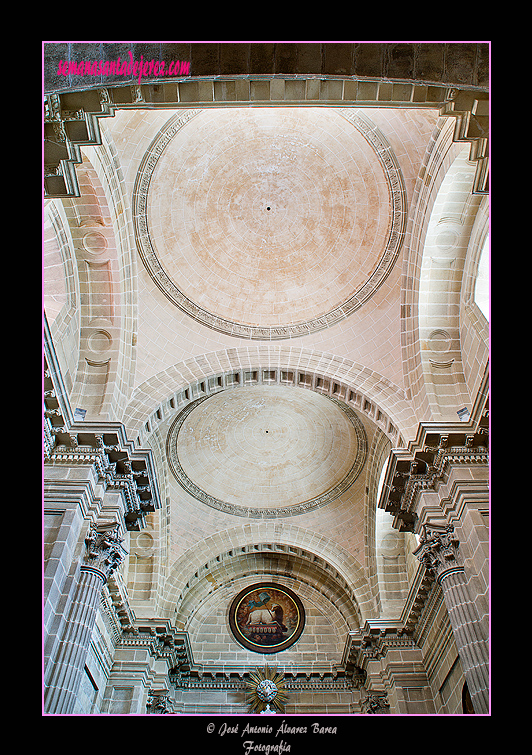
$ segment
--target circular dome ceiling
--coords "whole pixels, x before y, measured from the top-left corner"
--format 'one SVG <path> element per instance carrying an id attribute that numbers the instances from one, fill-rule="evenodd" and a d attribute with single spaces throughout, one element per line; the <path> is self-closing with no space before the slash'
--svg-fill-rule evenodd
<path id="1" fill-rule="evenodd" d="M 154 140 L 139 171 L 134 197 L 137 238 L 144 262 L 156 282 L 174 303 L 200 322 L 220 331 L 248 338 L 271 339 L 291 337 L 322 329 L 347 316 L 372 294 L 394 263 L 403 232 L 404 200 L 401 175 L 389 146 L 375 127 L 353 111 L 338 111 L 326 108 L 215 108 L 201 111 L 185 111 L 175 115 Z"/>
<path id="2" fill-rule="evenodd" d="M 332 501 L 350 487 L 362 469 L 366 456 L 367 443 L 364 429 L 359 419 L 347 405 L 325 396 L 303 389 L 278 386 L 259 386 L 238 388 L 194 401 L 179 414 L 170 429 L 167 440 L 167 453 L 171 469 L 179 483 L 194 497 L 214 508 L 242 516 L 268 518 L 304 513 Z"/>

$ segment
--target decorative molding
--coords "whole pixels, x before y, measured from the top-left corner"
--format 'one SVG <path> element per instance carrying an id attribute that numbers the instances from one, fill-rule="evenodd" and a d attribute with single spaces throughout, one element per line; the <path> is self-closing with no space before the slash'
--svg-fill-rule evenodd
<path id="1" fill-rule="evenodd" d="M 183 469 L 179 460 L 177 448 L 179 431 L 187 418 L 194 409 L 210 397 L 208 396 L 197 399 L 185 407 L 178 415 L 169 430 L 166 445 L 166 452 L 170 468 L 175 478 L 184 490 L 198 500 L 212 508 L 237 516 L 259 519 L 268 519 L 291 516 L 309 512 L 326 505 L 340 496 L 352 485 L 359 475 L 364 465 L 367 454 L 367 439 L 363 425 L 353 410 L 346 404 L 324 394 L 330 400 L 346 415 L 355 430 L 357 438 L 357 449 L 355 459 L 350 469 L 344 478 L 335 486 L 325 493 L 308 500 L 288 506 L 271 509 L 245 507 L 223 501 L 210 495 L 204 491 L 189 478 Z"/>
<path id="2" fill-rule="evenodd" d="M 365 714 L 387 714 L 391 711 L 386 692 L 381 692 L 369 691 L 367 696 L 360 703 Z"/>
<path id="3" fill-rule="evenodd" d="M 128 552 L 121 546 L 124 541 L 119 535 L 120 526 L 115 522 L 109 523 L 99 523 L 92 525 L 84 541 L 86 549 L 82 560 L 81 571 L 98 573 L 105 584 L 114 571 L 118 569 Z"/>
<path id="4" fill-rule="evenodd" d="M 145 516 L 160 507 L 155 489 L 155 478 L 143 454 L 129 452 L 119 443 L 116 431 L 112 432 L 105 432 L 105 428 L 98 428 L 100 432 L 83 432 L 78 428 L 50 427 L 50 441 L 45 443 L 45 465 L 56 464 L 74 466 L 81 465 L 94 466 L 100 482 L 105 483 L 105 490 L 116 490 L 122 492 L 124 503 L 124 519 L 127 530 L 138 531 L 145 525 Z M 48 441 L 48 432 L 44 438 Z"/>
<path id="5" fill-rule="evenodd" d="M 420 564 L 417 570 L 416 574 L 410 588 L 409 593 L 404 606 L 400 621 L 405 632 L 410 635 L 419 634 L 419 623 L 420 619 L 424 613 L 428 602 L 432 594 L 434 586 L 434 579 L 430 573 L 423 569 Z"/>
<path id="6" fill-rule="evenodd" d="M 472 193 L 486 194 L 488 190 L 489 156 L 489 95 L 486 86 L 463 85 L 407 80 L 386 75 L 382 78 L 323 74 L 318 76 L 307 74 L 265 74 L 259 75 L 187 76 L 186 80 L 172 79 L 172 86 L 163 86 L 168 79 L 143 83 L 142 87 L 132 83 L 118 84 L 109 87 L 83 86 L 78 92 L 67 84 L 64 91 L 50 91 L 44 95 L 44 179 L 45 198 L 80 196 L 74 165 L 82 163 L 81 145 L 101 145 L 99 117 L 112 117 L 117 109 L 178 109 L 221 107 L 248 107 L 254 105 L 281 107 L 388 108 L 437 108 L 443 117 L 454 116 L 456 121 L 454 140 L 471 143 L 471 157 L 478 165 Z"/>
<path id="7" fill-rule="evenodd" d="M 435 491 L 445 478 L 451 466 L 466 466 L 478 465 L 487 467 L 489 463 L 489 422 L 487 406 L 488 398 L 486 394 L 482 401 L 476 401 L 470 421 L 459 423 L 421 423 L 415 441 L 411 442 L 408 449 L 392 449 L 378 507 L 394 515 L 393 526 L 401 531 L 414 532 L 418 517 L 417 510 L 420 495 L 427 491 Z"/>
<path id="8" fill-rule="evenodd" d="M 390 196 L 391 222 L 385 249 L 375 269 L 367 281 L 346 301 L 332 310 L 306 322 L 274 327 L 245 325 L 222 318 L 204 309 L 187 297 L 167 274 L 160 262 L 150 236 L 148 217 L 148 196 L 151 179 L 161 155 L 176 133 L 201 111 L 197 110 L 180 111 L 164 126 L 151 143 L 139 167 L 133 194 L 133 215 L 135 223 L 135 234 L 140 255 L 151 278 L 172 303 L 199 323 L 219 332 L 241 338 L 271 341 L 298 337 L 323 330 L 341 321 L 358 309 L 371 297 L 386 278 L 394 265 L 402 244 L 406 227 L 407 207 L 406 191 L 401 170 L 391 147 L 380 131 L 368 118 L 358 111 L 340 109 L 334 110 L 352 124 L 373 149 L 385 174 Z"/>
<path id="9" fill-rule="evenodd" d="M 225 663 L 204 665 L 195 663 L 187 631 L 177 631 L 168 619 L 137 620 L 134 626 L 124 629 L 115 644 L 117 648 L 133 650 L 137 648 L 147 649 L 152 657 L 166 662 L 168 666 L 168 680 L 175 689 L 192 690 L 246 691 L 249 678 L 255 667 L 246 665 Z M 283 682 L 287 691 L 304 691 L 327 692 L 352 691 L 360 688 L 365 678 L 365 673 L 341 662 L 337 665 L 328 663 L 290 664 L 284 667 L 278 667 L 279 672 L 283 674 Z"/>
<path id="10" fill-rule="evenodd" d="M 155 690 L 151 689 L 148 694 L 146 705 L 146 710 L 147 714 L 169 714 L 173 713 L 172 705 L 168 698 L 170 694 L 168 690 Z"/>
<path id="11" fill-rule="evenodd" d="M 43 385 L 44 393 L 43 443 L 44 465 L 93 466 L 100 482 L 104 484 L 106 490 L 117 490 L 123 493 L 124 509 L 124 521 L 127 530 L 137 531 L 144 527 L 146 514 L 161 508 L 155 471 L 150 450 L 134 449 L 133 444 L 127 440 L 124 427 L 121 423 L 107 423 L 75 422 L 56 358 L 48 328 L 45 331 L 44 375 Z"/>
<path id="12" fill-rule="evenodd" d="M 411 650 L 417 647 L 412 636 L 407 634 L 404 628 L 400 628 L 400 623 L 396 622 L 386 627 L 376 626 L 371 622 L 366 622 L 365 626 L 359 631 L 349 633 L 344 651 L 343 664 L 347 667 L 351 667 L 356 673 L 362 684 L 366 681 L 368 664 L 372 661 L 380 660 L 386 655 L 389 649 Z"/>
<path id="13" fill-rule="evenodd" d="M 444 528 L 423 525 L 422 533 L 419 547 L 413 553 L 427 571 L 435 577 L 440 585 L 447 575 L 458 571 L 463 572 L 463 565 L 459 556 L 459 539 L 455 536 L 453 525 L 448 525 Z"/>
<path id="14" fill-rule="evenodd" d="M 404 441 L 397 428 L 375 399 L 371 399 L 360 389 L 341 379 L 310 368 L 268 367 L 252 364 L 248 367 L 233 369 L 211 374 L 182 387 L 172 395 L 166 397 L 165 401 L 154 407 L 139 433 L 138 442 L 146 442 L 150 434 L 163 422 L 167 422 L 169 413 L 173 415 L 175 409 L 183 409 L 198 398 L 204 398 L 217 394 L 226 389 L 237 389 L 261 385 L 276 385 L 307 390 L 333 398 L 340 403 L 344 403 L 366 417 L 381 429 L 395 447 L 404 447 Z"/>

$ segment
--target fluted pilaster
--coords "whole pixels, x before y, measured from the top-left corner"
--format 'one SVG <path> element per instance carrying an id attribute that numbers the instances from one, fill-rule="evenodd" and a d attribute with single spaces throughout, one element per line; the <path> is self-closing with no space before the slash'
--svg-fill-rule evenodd
<path id="1" fill-rule="evenodd" d="M 459 547 L 459 540 L 455 535 L 453 525 L 445 527 L 424 527 L 419 546 L 414 553 L 418 559 L 437 580 L 442 589 L 452 629 L 474 708 L 476 713 L 489 713 L 489 666 L 487 638 L 484 636 L 476 607 L 469 594 Z"/>
<path id="2" fill-rule="evenodd" d="M 68 714 L 73 712 L 74 706 L 87 656 L 99 606 L 100 593 L 109 576 L 120 564 L 125 554 L 116 523 L 107 523 L 91 528 L 85 540 L 85 550 L 80 568 L 78 580 L 68 610 L 68 617 L 49 678 L 45 680 L 44 708 L 47 714 Z"/>

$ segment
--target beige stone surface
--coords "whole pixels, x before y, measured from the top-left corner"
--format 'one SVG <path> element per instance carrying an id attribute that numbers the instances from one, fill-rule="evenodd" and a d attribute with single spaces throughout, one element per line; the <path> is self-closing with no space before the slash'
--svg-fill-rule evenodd
<path id="1" fill-rule="evenodd" d="M 132 447 L 151 448 L 162 507 L 147 515 L 144 531 L 127 533 L 128 557 L 122 571 L 131 610 L 139 621 L 167 622 L 187 633 L 198 665 L 249 668 L 265 660 L 236 644 L 228 624 L 228 606 L 239 589 L 257 581 L 281 580 L 299 593 L 307 613 L 307 628 L 294 646 L 271 661 L 327 669 L 340 665 L 348 638 L 368 621 L 398 621 L 419 568 L 412 555 L 416 536 L 391 529 L 393 515 L 377 510 L 378 482 L 391 447 L 406 448 L 423 420 L 456 420 L 457 409 L 472 406 L 488 357 L 488 326 L 475 295 L 488 220 L 487 200 L 470 195 L 475 172 L 468 145 L 453 143 L 453 123 L 431 107 L 372 108 L 330 107 L 323 102 L 320 107 L 198 107 L 193 110 L 123 109 L 101 122 L 102 145 L 82 148 L 83 163 L 76 168 L 83 196 L 46 204 L 44 228 L 44 299 L 57 357 L 73 409 L 87 410 L 86 421 L 122 423 Z M 396 666 L 416 682 L 391 691 L 396 710 L 409 713 L 459 709 L 463 676 L 443 605 L 437 605 L 420 641 L 423 652 L 391 648 L 371 681 L 393 686 Z M 482 512 L 465 519 L 464 538 L 480 615 L 487 615 L 487 531 Z M 279 330 L 315 322 L 350 301 L 372 280 L 388 250 L 398 212 L 404 215 L 404 239 L 369 297 L 347 315 L 301 334 Z M 328 712 L 353 705 L 338 691 L 316 703 L 318 693 L 300 691 L 290 704 Z M 228 712 L 225 691 L 175 692 L 192 700 L 188 710 Z M 63 523 L 53 505 L 47 515 L 46 554 L 64 541 Z M 121 711 L 130 705 L 128 685 L 106 690 L 108 711 Z M 357 113 L 372 125 L 387 149 L 382 152 L 354 125 Z M 74 483 L 85 467 L 49 467 L 48 478 Z M 391 190 L 389 156 L 401 178 L 401 202 Z M 90 706 L 93 692 L 88 675 L 82 686 L 79 711 Z M 244 337 L 229 326 L 270 329 L 270 335 Z M 177 305 L 162 284 L 162 272 L 190 309 Z M 145 673 L 145 648 L 125 659 Z M 177 114 L 184 122 L 161 147 Z M 214 317 L 210 324 L 194 315 L 195 308 Z M 92 669 L 98 664 L 96 644 L 87 664 Z M 99 628 L 102 647 L 112 642 Z M 435 647 L 443 661 L 431 663 Z M 56 581 L 67 571 L 61 562 Z M 216 328 L 215 317 L 230 327 Z M 146 237 L 138 231 L 145 218 Z"/>
<path id="2" fill-rule="evenodd" d="M 159 160 L 150 184 L 149 227 L 152 243 L 167 274 L 187 297 L 209 312 L 239 323 L 271 326 L 303 322 L 327 312 L 351 297 L 372 273 L 385 246 L 389 220 L 389 199 L 384 172 L 369 144 L 354 127 L 336 112 L 326 109 L 270 108 L 266 109 L 213 109 L 200 112 L 175 135 Z"/>
<path id="3" fill-rule="evenodd" d="M 187 476 L 209 495 L 243 506 L 276 508 L 306 501 L 328 492 L 344 479 L 354 463 L 357 447 L 356 433 L 349 419 L 328 398 L 301 390 L 275 386 L 264 386 L 220 394 L 201 404 L 188 416 L 176 437 L 177 455 Z"/>

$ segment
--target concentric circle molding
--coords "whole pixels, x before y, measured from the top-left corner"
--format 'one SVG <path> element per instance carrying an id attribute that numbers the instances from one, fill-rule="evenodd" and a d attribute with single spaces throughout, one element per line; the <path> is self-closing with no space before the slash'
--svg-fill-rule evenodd
<path id="1" fill-rule="evenodd" d="M 203 504 L 228 514 L 258 519 L 270 519 L 307 513 L 334 501 L 349 489 L 361 472 L 367 455 L 367 439 L 362 423 L 351 408 L 331 397 L 300 389 L 270 386 L 265 388 L 243 387 L 194 400 L 178 414 L 168 432 L 166 450 L 170 468 L 175 478 L 184 490 Z"/>
<path id="2" fill-rule="evenodd" d="M 359 110 L 324 108 L 213 109 L 182 111 L 172 117 L 152 142 L 138 170 L 133 199 L 135 231 L 141 258 L 154 282 L 173 304 L 198 322 L 214 330 L 240 338 L 270 341 L 298 337 L 328 328 L 349 316 L 373 295 L 392 269 L 403 241 L 406 219 L 406 195 L 402 175 L 391 147 L 375 125 Z"/>

